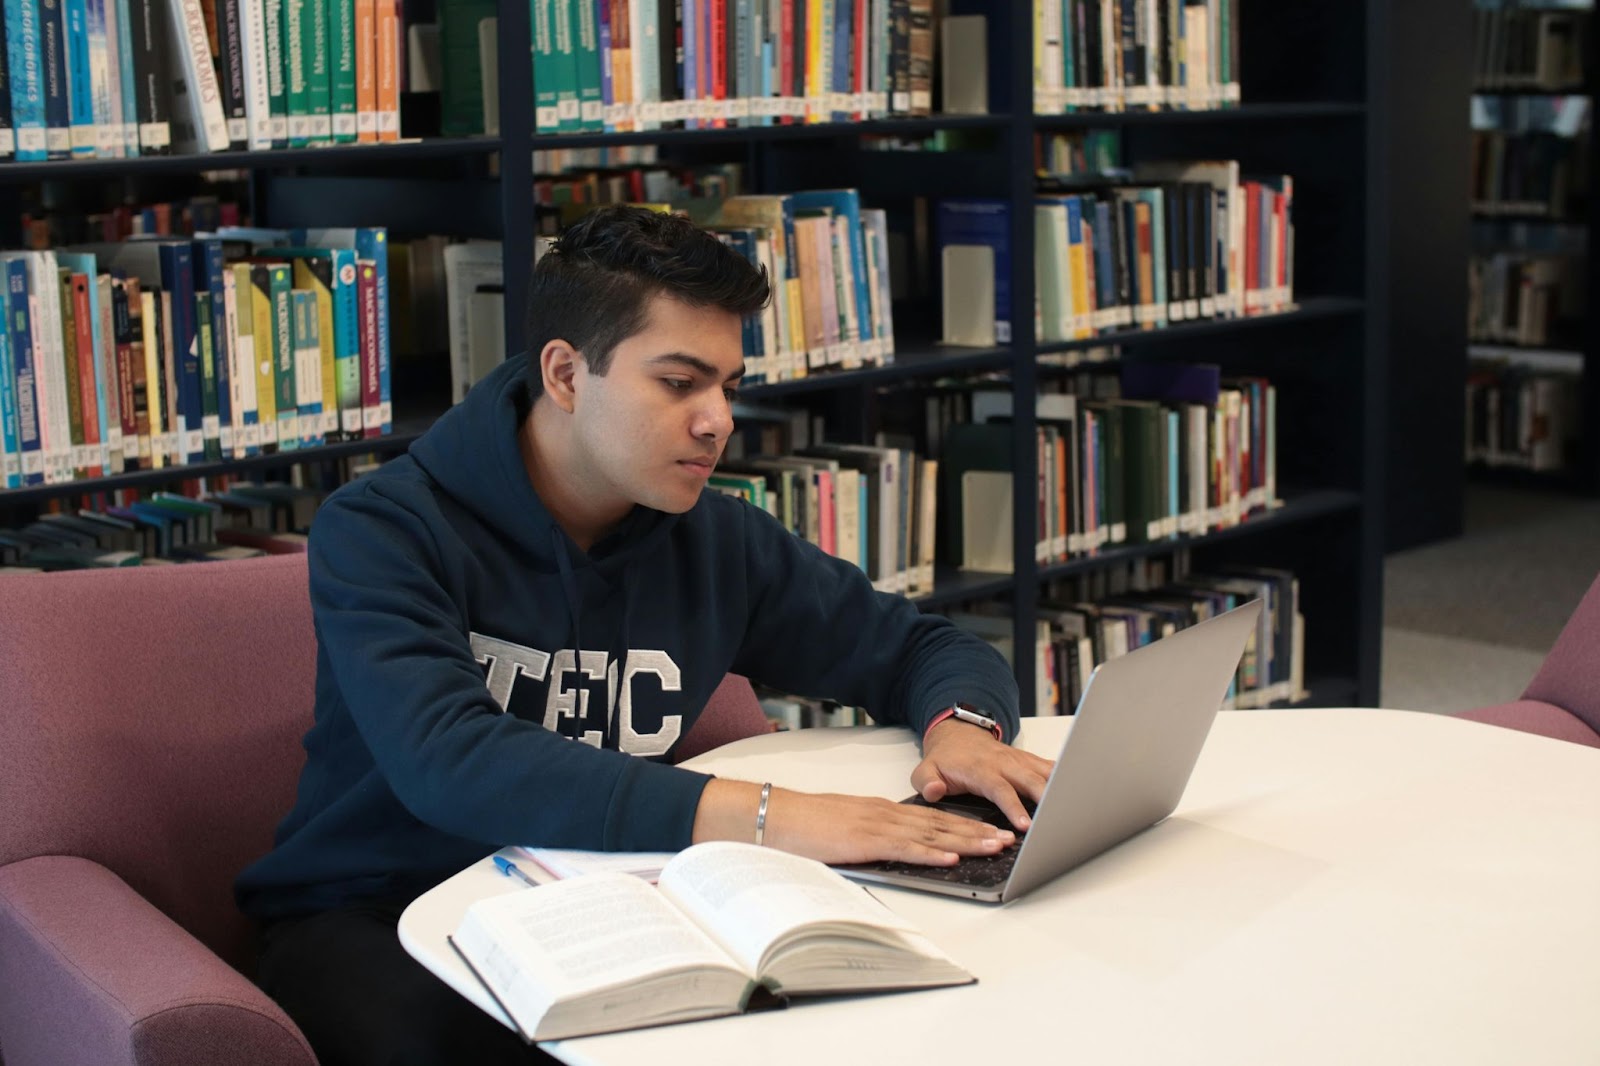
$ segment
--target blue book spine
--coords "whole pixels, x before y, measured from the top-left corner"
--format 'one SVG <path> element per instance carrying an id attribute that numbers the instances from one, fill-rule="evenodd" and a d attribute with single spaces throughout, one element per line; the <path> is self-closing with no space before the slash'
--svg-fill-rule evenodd
<path id="1" fill-rule="evenodd" d="M 357 276 L 357 251 L 353 249 L 332 249 L 335 283 L 332 294 L 337 398 L 340 429 L 345 439 L 359 439 L 363 434 L 358 281 Z"/>
<path id="2" fill-rule="evenodd" d="M 1075 338 L 1089 335 L 1083 332 L 1088 327 L 1090 320 L 1089 308 L 1077 305 L 1078 291 L 1074 283 L 1073 272 L 1076 268 L 1076 259 L 1071 250 L 1084 244 L 1082 201 L 1078 195 L 1065 196 L 1062 201 L 1067 217 L 1067 262 L 1062 273 L 1071 294 L 1072 319 L 1069 326 Z"/>
<path id="3" fill-rule="evenodd" d="M 379 427 L 386 436 L 392 429 L 391 354 L 391 337 L 389 280 L 386 229 L 379 227 L 356 229 L 356 253 L 359 258 L 371 260 L 375 265 L 377 287 L 379 384 L 380 388 Z M 364 429 L 372 428 L 363 424 Z"/>
<path id="4" fill-rule="evenodd" d="M 1116 233 L 1110 203 L 1097 200 L 1094 205 L 1093 230 L 1095 234 L 1095 273 L 1096 307 L 1101 309 L 1114 308 L 1117 304 L 1113 241 Z M 1114 328 L 1115 324 L 1109 318 L 1102 321 L 1107 329 Z"/>
<path id="5" fill-rule="evenodd" d="M 95 121 L 93 84 L 90 65 L 87 5 L 85 0 L 62 0 L 66 32 L 66 57 L 71 153 L 74 158 L 95 156 L 98 140 L 98 127 Z"/>
<path id="6" fill-rule="evenodd" d="M 776 65 L 776 58 L 770 41 L 760 41 L 761 57 L 759 67 L 761 74 L 760 96 L 765 100 L 770 100 L 774 94 L 773 78 Z M 771 114 L 766 114 L 761 117 L 761 125 L 770 126 L 776 124 L 776 117 Z"/>
<path id="7" fill-rule="evenodd" d="M 223 275 L 226 270 L 221 238 L 201 238 L 193 242 L 196 290 L 210 294 L 210 320 L 218 399 L 218 438 L 222 458 L 234 458 L 236 443 L 233 421 L 233 373 L 231 343 L 228 335 Z"/>
<path id="8" fill-rule="evenodd" d="M 852 0 L 833 0 L 832 13 L 833 17 L 832 56 L 823 58 L 831 64 L 831 74 L 828 80 L 828 90 L 835 94 L 848 94 L 851 90 L 851 53 L 853 4 Z M 845 122 L 850 120 L 851 112 L 836 109 L 831 112 L 832 122 Z"/>
<path id="9" fill-rule="evenodd" d="M 69 97 L 66 38 L 66 24 L 63 9 L 64 0 L 39 0 L 40 28 L 41 86 L 46 124 L 46 146 L 48 159 L 65 159 L 72 155 L 72 136 Z"/>
<path id="10" fill-rule="evenodd" d="M 41 161 L 47 159 L 47 151 L 40 36 L 40 16 L 38 0 L 5 0 L 6 56 L 18 161 Z"/>
<path id="11" fill-rule="evenodd" d="M 130 158 L 139 155 L 137 102 L 131 20 L 131 9 L 129 0 L 107 0 L 115 5 L 118 38 L 113 46 L 119 49 L 119 69 L 123 155 Z"/>
<path id="12" fill-rule="evenodd" d="M 42 443 L 38 418 L 38 386 L 31 335 L 30 291 L 26 260 L 21 254 L 5 260 L 6 286 L 9 296 L 5 330 L 9 336 L 9 347 L 13 364 L 22 484 L 31 486 L 44 483 Z"/>
<path id="13" fill-rule="evenodd" d="M 1004 200 L 980 198 L 956 198 L 940 201 L 936 220 L 936 243 L 939 250 L 949 245 L 985 245 L 993 249 L 995 269 L 995 335 L 997 343 L 1008 344 L 1012 338 L 1010 276 L 1009 204 Z"/>
<path id="14" fill-rule="evenodd" d="M 604 132 L 614 132 L 616 127 L 614 107 L 615 103 L 612 57 L 612 34 L 610 22 L 610 0 L 591 0 L 596 6 L 596 18 L 598 49 L 600 62 L 602 109 L 602 124 Z"/>
<path id="15" fill-rule="evenodd" d="M 185 462 L 197 463 L 205 460 L 202 389 L 195 318 L 196 310 L 193 253 L 188 243 L 162 243 L 158 251 L 160 261 L 162 288 L 171 294 L 172 314 L 168 327 L 171 333 L 176 361 L 177 407 L 177 451 Z"/>
<path id="16" fill-rule="evenodd" d="M 106 4 L 111 0 L 86 0 L 85 9 L 90 82 L 92 87 L 91 108 L 96 136 L 95 155 L 101 158 L 120 157 L 121 142 L 121 115 L 111 115 L 111 92 L 108 50 L 112 43 L 107 36 Z"/>
<path id="17" fill-rule="evenodd" d="M 1141 196 L 1150 205 L 1151 227 L 1151 242 L 1153 266 L 1153 290 L 1156 307 L 1156 326 L 1165 327 L 1169 322 L 1168 279 L 1170 275 L 1167 242 L 1166 204 L 1164 190 L 1159 188 L 1151 188 L 1142 191 Z"/>
<path id="18" fill-rule="evenodd" d="M 698 5 L 707 0 L 683 0 L 681 29 L 682 35 L 681 83 L 684 87 L 683 99 L 691 104 L 699 99 L 700 89 L 698 70 Z M 685 129 L 698 129 L 702 127 L 698 118 L 688 117 L 685 122 Z"/>
<path id="19" fill-rule="evenodd" d="M 14 359 L 11 350 L 9 330 L 0 328 L 0 456 L 4 457 L 0 465 L 0 486 L 7 488 L 21 488 L 21 453 L 17 413 L 17 391 Z M 0 289 L 0 315 L 9 320 L 9 294 Z"/>

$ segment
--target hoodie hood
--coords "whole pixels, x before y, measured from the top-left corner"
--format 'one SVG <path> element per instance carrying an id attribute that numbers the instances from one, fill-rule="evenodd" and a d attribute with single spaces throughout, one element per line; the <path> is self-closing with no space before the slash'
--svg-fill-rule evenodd
<path id="1" fill-rule="evenodd" d="M 667 536 L 682 517 L 637 505 L 620 525 L 585 552 L 566 536 L 537 495 L 525 472 L 518 434 L 532 407 L 528 355 L 518 352 L 473 386 L 464 400 L 444 414 L 409 450 L 412 459 L 456 502 L 510 544 L 535 572 L 552 573 L 590 568 L 608 583 L 616 583 L 633 559 Z"/>

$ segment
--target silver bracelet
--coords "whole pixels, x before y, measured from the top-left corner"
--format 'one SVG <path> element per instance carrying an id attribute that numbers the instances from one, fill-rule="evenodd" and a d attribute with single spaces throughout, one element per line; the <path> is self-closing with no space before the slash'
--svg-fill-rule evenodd
<path id="1" fill-rule="evenodd" d="M 756 818 L 754 843 L 758 846 L 763 845 L 766 821 L 770 796 L 773 786 L 771 782 L 766 782 L 761 788 L 759 804 Z"/>

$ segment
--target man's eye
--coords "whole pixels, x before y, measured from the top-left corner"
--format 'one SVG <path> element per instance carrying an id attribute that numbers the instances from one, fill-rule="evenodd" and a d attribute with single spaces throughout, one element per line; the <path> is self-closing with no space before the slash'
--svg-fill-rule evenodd
<path id="1" fill-rule="evenodd" d="M 738 393 L 737 389 L 729 388 L 723 388 L 723 394 L 727 402 L 731 404 L 737 401 L 738 397 Z"/>
<path id="2" fill-rule="evenodd" d="M 668 388 L 677 391 L 686 391 L 692 387 L 692 382 L 685 379 L 670 379 L 662 379 Z"/>

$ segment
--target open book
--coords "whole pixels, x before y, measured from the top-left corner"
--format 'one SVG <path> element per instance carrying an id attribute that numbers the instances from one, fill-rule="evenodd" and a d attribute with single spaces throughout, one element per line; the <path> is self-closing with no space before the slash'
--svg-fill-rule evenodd
<path id="1" fill-rule="evenodd" d="M 594 873 L 480 900 L 470 905 L 451 942 L 527 1039 L 549 1040 L 741 1013 L 759 1002 L 796 995 L 897 990 L 969 983 L 975 979 L 906 922 L 824 864 L 755 845 L 719 842 L 686 848 L 666 865 L 656 886 L 624 872 Z"/>

